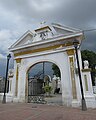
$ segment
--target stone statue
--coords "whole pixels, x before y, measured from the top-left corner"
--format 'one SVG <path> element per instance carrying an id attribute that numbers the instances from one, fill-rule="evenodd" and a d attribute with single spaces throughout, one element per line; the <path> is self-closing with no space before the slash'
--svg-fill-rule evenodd
<path id="1" fill-rule="evenodd" d="M 14 74 L 14 70 L 13 69 L 9 69 L 8 76 L 13 76 Z"/>
<path id="2" fill-rule="evenodd" d="M 89 68 L 89 64 L 88 60 L 83 61 L 84 63 L 84 69 L 88 69 Z"/>

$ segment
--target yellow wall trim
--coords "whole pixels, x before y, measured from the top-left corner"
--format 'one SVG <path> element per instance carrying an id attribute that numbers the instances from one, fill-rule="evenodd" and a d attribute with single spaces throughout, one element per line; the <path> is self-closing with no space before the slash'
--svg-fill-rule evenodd
<path id="1" fill-rule="evenodd" d="M 87 92 L 88 90 L 88 86 L 87 79 L 87 75 L 84 75 L 85 83 L 85 87 Z"/>
<path id="2" fill-rule="evenodd" d="M 49 46 L 49 47 L 39 48 L 40 49 L 28 50 L 26 49 L 26 51 L 22 51 L 22 52 L 14 53 L 14 56 L 16 57 L 21 55 L 25 55 L 25 54 L 32 54 L 32 53 L 36 53 L 36 52 L 43 52 L 43 51 L 52 50 L 53 49 L 59 48 L 62 45 L 63 48 L 64 46 L 71 46 L 72 45 L 71 43 L 66 43 L 66 44 L 63 44 L 63 45 L 62 44 L 59 44 L 59 45 Z M 71 50 L 71 54 L 73 54 L 73 50 Z M 69 51 L 69 50 L 68 50 Z M 69 52 L 68 53 L 69 53 Z M 17 61 L 18 61 L 18 60 Z"/>
<path id="3" fill-rule="evenodd" d="M 74 55 L 75 52 L 74 49 L 68 49 L 70 50 L 66 50 L 68 55 L 68 56 L 73 55 Z"/>
<path id="4" fill-rule="evenodd" d="M 16 60 L 16 63 L 21 63 L 21 58 L 19 58 L 14 60 Z"/>
<path id="5" fill-rule="evenodd" d="M 14 55 L 15 57 L 18 56 L 28 54 L 39 52 L 40 52 L 44 51 L 49 50 L 55 49 L 61 46 L 59 45 L 55 45 L 57 46 L 52 46 L 44 48 L 34 49 L 36 50 L 30 50 L 22 52 L 15 53 Z"/>
<path id="6" fill-rule="evenodd" d="M 72 89 L 73 99 L 77 99 L 77 96 L 76 85 L 74 73 L 74 61 L 73 57 L 69 57 L 70 65 L 71 77 L 72 85 Z"/>
<path id="7" fill-rule="evenodd" d="M 90 72 L 91 70 L 91 68 L 87 68 L 89 69 L 82 69 L 82 72 Z"/>

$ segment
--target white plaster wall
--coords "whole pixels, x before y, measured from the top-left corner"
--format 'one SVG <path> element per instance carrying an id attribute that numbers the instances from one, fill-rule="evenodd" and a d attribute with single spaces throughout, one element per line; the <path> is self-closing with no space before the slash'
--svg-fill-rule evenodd
<path id="1" fill-rule="evenodd" d="M 15 96 L 15 89 L 16 85 L 15 87 L 16 81 L 16 65 L 17 67 L 16 62 L 14 59 L 14 75 L 12 81 L 12 86 L 11 91 L 12 89 L 13 99 Z"/>
<path id="2" fill-rule="evenodd" d="M 81 98 L 80 89 L 80 85 L 79 78 L 75 71 L 76 70 L 74 70 L 74 74 L 76 87 L 77 99 L 73 99 L 72 93 L 73 95 L 72 90 L 72 85 L 71 74 L 70 74 L 69 75 L 70 79 L 71 95 L 71 97 L 70 97 L 72 104 L 73 107 L 77 107 L 80 106 L 81 102 Z M 70 73 L 71 73 L 70 69 L 70 60 L 69 62 L 70 57 L 73 57 L 74 61 L 74 69 L 76 68 L 76 63 L 77 65 L 76 61 L 77 63 L 76 58 L 74 55 L 70 55 L 68 60 L 68 64 L 69 72 Z"/>
<path id="3" fill-rule="evenodd" d="M 87 107 L 90 108 L 95 108 L 96 106 L 96 102 L 93 92 L 92 85 L 91 76 L 90 72 L 84 72 L 86 73 L 82 72 L 82 61 L 81 54 L 80 50 L 78 50 L 78 54 L 80 67 L 81 73 L 82 82 L 84 94 L 85 99 Z M 78 92 L 78 96 L 79 100 L 78 98 L 79 101 L 78 101 L 80 104 L 81 106 L 81 90 L 79 77 L 80 76 L 76 75 L 77 81 L 78 83 L 77 84 L 78 90 L 77 88 Z M 85 86 L 84 74 L 88 75 L 87 76 L 88 82 L 88 87 L 89 91 L 86 91 Z M 77 60 L 76 62 L 76 67 L 77 65 Z"/>
<path id="4" fill-rule="evenodd" d="M 80 82 L 79 75 L 75 73 L 75 76 L 77 89 L 78 94 L 77 92 L 78 99 L 81 105 L 81 91 Z M 83 86 L 83 91 L 84 89 L 84 85 L 83 84 L 84 84 L 82 72 L 82 63 L 81 52 L 79 48 L 78 51 L 79 62 L 81 74 L 82 84 Z M 75 63 L 76 69 L 78 69 L 77 64 L 76 55 L 75 57 Z M 84 91 L 84 93 L 85 93 L 85 92 Z"/>
<path id="5" fill-rule="evenodd" d="M 24 102 L 25 100 L 25 86 L 26 78 L 26 74 L 23 64 L 22 60 L 21 62 L 21 66 L 20 64 L 19 70 L 18 83 L 18 94 L 19 102 Z"/>
<path id="6" fill-rule="evenodd" d="M 83 72 L 84 88 L 85 90 L 85 98 L 87 107 L 96 108 L 96 104 L 95 95 L 93 93 L 92 83 L 90 71 L 85 71 L 87 72 Z M 85 86 L 86 88 L 85 83 L 84 75 L 88 76 L 87 77 L 88 90 L 87 92 Z"/>
<path id="7" fill-rule="evenodd" d="M 10 78 L 9 79 L 9 92 L 7 93 L 12 93 L 12 83 L 13 77 L 12 77 Z"/>
<path id="8" fill-rule="evenodd" d="M 73 105 L 75 101 L 75 105 L 72 106 L 76 106 L 76 107 L 81 105 L 81 93 L 80 82 L 79 77 L 76 73 L 75 76 L 75 80 L 76 84 L 77 96 L 77 100 L 73 100 Z"/>
<path id="9" fill-rule="evenodd" d="M 83 72 L 82 75 L 83 73 L 84 84 L 85 94 L 89 93 L 92 94 L 93 94 L 93 91 L 91 78 L 91 73 L 89 72 Z M 86 90 L 85 86 L 86 88 L 85 83 L 84 75 L 88 76 L 87 77 L 88 90 L 87 92 Z"/>
<path id="10" fill-rule="evenodd" d="M 19 90 L 18 91 L 19 100 L 22 101 L 25 99 L 25 91 L 26 79 L 26 75 L 27 71 L 29 68 L 31 66 L 39 62 L 48 61 L 56 64 L 59 68 L 61 72 L 61 76 L 62 92 L 62 98 L 63 104 L 68 105 L 66 106 L 70 106 L 71 104 L 71 99 L 72 97 L 70 83 L 70 77 L 69 77 L 70 75 L 68 63 L 68 57 L 66 53 L 62 52 L 59 53 L 49 54 L 41 56 L 36 56 L 29 58 L 22 59 L 20 71 L 18 87 Z"/>
<path id="11" fill-rule="evenodd" d="M 72 104 L 72 87 L 70 86 L 72 86 L 70 74 L 70 65 L 69 61 L 68 56 L 65 52 L 64 54 L 65 55 L 61 57 L 63 57 L 60 63 L 61 63 L 61 78 L 62 92 L 62 99 L 63 105 L 71 106 Z"/>
<path id="12" fill-rule="evenodd" d="M 41 62 L 46 61 L 51 62 L 55 64 L 59 67 L 61 73 L 61 77 L 62 93 L 62 99 L 63 105 L 72 106 L 76 106 L 76 107 L 81 105 L 81 92 L 79 76 L 75 73 L 76 86 L 77 94 L 77 100 L 73 100 L 72 97 L 72 83 L 70 73 L 70 64 L 69 59 L 67 53 L 63 51 L 64 52 L 59 51 L 61 52 L 50 53 L 46 53 L 45 55 L 28 56 L 30 57 L 26 56 L 25 55 L 25 59 L 23 56 L 23 60 L 22 58 L 21 63 L 19 67 L 18 85 L 18 94 L 17 98 L 18 100 L 16 101 L 21 102 L 25 102 L 25 94 L 26 78 L 26 74 L 29 68 L 33 65 L 39 62 Z M 13 72 L 15 72 L 12 86 L 13 94 L 13 98 L 15 93 L 16 76 L 16 71 Z M 82 67 L 81 54 L 79 50 L 78 55 L 79 55 L 80 69 L 82 69 Z M 83 77 L 82 78 L 82 80 L 84 92 L 85 94 L 84 82 Z M 74 63 L 77 68 L 77 66 L 76 55 L 75 57 L 74 55 L 75 61 L 75 63 Z M 83 76 L 82 71 L 81 73 L 81 77 L 82 75 Z M 15 64 L 15 69 L 16 67 L 16 62 Z M 90 89 L 92 89 L 91 87 Z"/>
<path id="13" fill-rule="evenodd" d="M 81 52 L 82 51 L 78 50 L 78 54 L 80 67 L 81 73 L 82 84 L 84 93 L 84 97 L 86 92 L 85 89 L 84 82 L 82 70 L 83 68 L 82 67 L 82 63 Z M 80 94 L 81 92 L 81 87 L 80 89 Z"/>

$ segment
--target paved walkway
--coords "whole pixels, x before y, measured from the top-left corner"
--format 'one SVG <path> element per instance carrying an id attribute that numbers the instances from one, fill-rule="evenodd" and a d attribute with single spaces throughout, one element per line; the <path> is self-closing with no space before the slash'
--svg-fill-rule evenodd
<path id="1" fill-rule="evenodd" d="M 89 109 L 86 111 L 81 111 L 81 109 L 80 108 L 76 109 L 78 108 L 69 108 L 62 106 L 47 105 L 43 104 L 44 105 L 36 104 L 30 104 L 32 103 L 28 104 L 24 103 L 23 104 L 19 103 L 13 103 L 15 104 L 11 103 L 3 104 L 0 103 L 0 120 L 96 120 L 96 109 Z"/>
<path id="2" fill-rule="evenodd" d="M 45 101 L 47 101 L 47 105 L 48 104 L 61 105 L 62 105 L 62 95 L 60 94 L 51 95 L 54 97 L 45 97 Z"/>

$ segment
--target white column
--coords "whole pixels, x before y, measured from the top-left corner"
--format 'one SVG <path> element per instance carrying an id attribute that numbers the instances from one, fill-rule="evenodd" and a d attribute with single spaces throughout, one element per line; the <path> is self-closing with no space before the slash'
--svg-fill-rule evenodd
<path id="1" fill-rule="evenodd" d="M 14 74 L 12 82 L 12 89 L 13 99 L 15 97 L 15 93 L 16 81 L 16 69 L 17 67 L 16 60 L 14 60 Z"/>
<path id="2" fill-rule="evenodd" d="M 9 81 L 9 92 L 7 93 L 12 93 L 12 78 L 10 76 Z"/>
<path id="3" fill-rule="evenodd" d="M 8 75 L 9 81 L 9 92 L 7 93 L 12 93 L 12 84 L 14 72 L 13 69 L 9 69 Z"/>
<path id="4" fill-rule="evenodd" d="M 19 70 L 18 83 L 18 94 L 19 102 L 25 102 L 25 91 L 26 77 L 26 70 L 25 72 L 26 66 L 25 67 L 26 63 L 24 65 L 24 62 L 21 62 L 20 67 L 19 65 Z M 23 61 L 25 60 L 21 60 Z"/>
<path id="5" fill-rule="evenodd" d="M 20 71 L 19 73 L 21 63 L 21 59 L 16 59 L 15 62 L 14 75 L 13 80 L 12 84 L 13 83 L 12 87 L 15 87 L 13 88 L 14 90 L 14 97 L 13 101 L 15 102 L 19 102 L 19 84 L 18 86 L 19 81 L 19 77 Z"/>
<path id="6" fill-rule="evenodd" d="M 70 76 L 70 69 L 69 71 L 70 67 L 69 62 L 68 63 L 68 58 L 67 54 L 64 54 L 63 63 L 61 62 L 62 67 L 61 70 L 61 78 L 62 92 L 62 99 L 63 105 L 70 106 L 72 105 L 72 95 L 71 85 L 70 81 L 71 83 Z"/>

